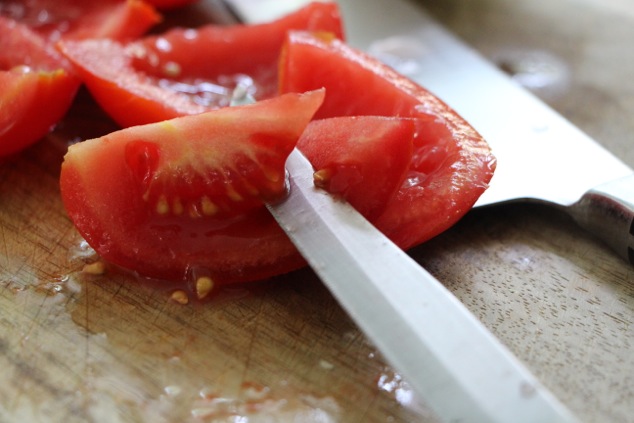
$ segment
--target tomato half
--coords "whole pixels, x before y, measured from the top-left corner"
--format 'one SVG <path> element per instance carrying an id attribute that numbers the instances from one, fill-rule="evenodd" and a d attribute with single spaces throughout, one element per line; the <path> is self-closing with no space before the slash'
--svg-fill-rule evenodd
<path id="1" fill-rule="evenodd" d="M 0 17 L 0 157 L 17 152 L 43 137 L 50 129 L 67 111 L 79 86 L 79 80 L 70 72 L 68 63 L 41 37 L 27 27 L 12 20 Z"/>
<path id="2" fill-rule="evenodd" d="M 71 146 L 63 162 L 60 179 L 62 196 L 66 210 L 81 234 L 105 260 L 147 276 L 173 280 L 203 273 L 219 282 L 259 279 L 299 265 L 301 258 L 263 205 L 263 201 L 285 193 L 285 162 L 304 129 L 323 100 L 323 89 L 303 94 L 289 94 L 249 105 L 224 108 L 196 115 L 125 129 Z"/>
<path id="3" fill-rule="evenodd" d="M 118 40 L 131 40 L 143 34 L 152 26 L 160 21 L 161 17 L 152 6 L 140 0 L 101 0 L 97 1 L 77 0 L 9 0 L 0 3 L 0 15 L 10 18 L 28 26 L 51 42 L 55 42 L 61 39 L 110 38 Z"/>
<path id="4" fill-rule="evenodd" d="M 209 25 L 196 29 L 173 29 L 161 35 L 148 37 L 126 45 L 106 40 L 92 40 L 81 42 L 63 42 L 60 49 L 76 66 L 77 71 L 96 100 L 108 114 L 123 127 L 161 121 L 179 116 L 199 113 L 228 105 L 234 88 L 239 84 L 246 85 L 253 96 L 258 100 L 273 97 L 277 92 L 277 75 L 278 57 L 287 32 L 292 29 L 323 30 L 343 36 L 339 12 L 336 3 L 318 3 L 309 5 L 281 19 L 266 24 L 223 26 Z"/>
<path id="5" fill-rule="evenodd" d="M 468 211 L 486 188 L 495 168 L 495 160 L 487 143 L 463 118 L 434 95 L 375 59 L 331 36 L 294 32 L 289 35 L 282 58 L 280 87 L 282 92 L 300 92 L 325 86 L 327 94 L 323 105 L 316 116 L 321 117 L 364 115 L 399 116 L 416 118 L 416 135 L 414 142 L 412 159 L 405 179 L 395 197 L 390 200 L 384 212 L 372 221 L 376 226 L 402 248 L 408 248 L 423 242 L 447 229 Z"/>

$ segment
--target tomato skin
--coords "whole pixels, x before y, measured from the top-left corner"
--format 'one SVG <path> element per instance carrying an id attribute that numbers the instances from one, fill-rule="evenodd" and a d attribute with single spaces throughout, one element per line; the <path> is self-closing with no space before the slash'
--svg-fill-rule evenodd
<path id="1" fill-rule="evenodd" d="M 32 0 L 15 2 L 17 6 L 13 8 L 9 5 L 4 8 L 0 4 L 0 14 L 26 25 L 52 43 L 56 42 L 61 39 L 109 38 L 124 41 L 134 39 L 145 33 L 152 26 L 160 21 L 161 17 L 151 5 L 141 0 L 103 0 L 97 1 L 75 0 Z M 44 18 L 41 11 L 46 11 Z"/>
<path id="2" fill-rule="evenodd" d="M 411 117 L 417 119 L 417 134 L 414 140 L 413 159 L 406 179 L 400 190 L 387 206 L 384 212 L 372 222 L 401 248 L 408 248 L 421 243 L 446 230 L 468 211 L 486 188 L 495 168 L 495 160 L 486 142 L 468 123 L 434 95 L 380 62 L 330 36 L 294 32 L 289 35 L 282 55 L 280 92 L 299 92 L 319 87 L 326 87 L 327 96 L 316 117 L 323 118 L 335 116 L 374 115 Z"/>
<path id="3" fill-rule="evenodd" d="M 231 92 L 240 80 L 248 80 L 247 76 L 254 80 L 251 93 L 258 100 L 277 95 L 277 76 L 278 58 L 287 30 L 301 29 L 330 31 L 344 37 L 338 6 L 334 3 L 314 3 L 274 22 L 256 25 L 243 25 L 225 26 L 209 25 L 196 29 L 174 29 L 158 36 L 150 36 L 125 45 L 106 40 L 93 40 L 81 42 L 61 42 L 60 50 L 75 66 L 77 71 L 95 99 L 118 124 L 125 127 L 165 120 L 180 116 L 199 113 L 228 105 Z M 125 110 L 119 105 L 126 104 Z M 186 91 L 196 91 L 192 95 Z"/>
<path id="4" fill-rule="evenodd" d="M 27 27 L 12 20 L 0 17 L 0 157 L 15 153 L 34 143 L 47 134 L 50 129 L 67 111 L 79 86 L 79 80 L 70 72 L 68 63 L 43 39 Z"/>
<path id="5" fill-rule="evenodd" d="M 193 272 L 205 272 L 219 283 L 259 279 L 297 267 L 303 262 L 286 236 L 263 206 L 260 195 L 274 182 L 279 195 L 284 192 L 285 160 L 323 99 L 323 90 L 308 93 L 285 95 L 251 105 L 219 109 L 207 113 L 129 128 L 71 146 L 62 165 L 60 184 L 65 208 L 80 233 L 105 260 L 148 277 L 175 280 L 186 278 Z M 170 181 L 178 181 L 182 175 L 192 175 L 188 169 L 196 169 L 204 178 L 203 186 L 211 186 L 214 178 L 227 176 L 232 170 L 240 173 L 255 189 L 252 195 L 259 202 L 236 213 L 206 213 L 203 202 L 188 204 L 183 193 L 195 178 L 187 176 L 177 185 L 164 189 L 166 209 L 146 196 L 149 184 L 161 180 L 163 174 Z M 265 173 L 249 167 L 237 168 L 235 164 L 245 157 L 250 157 Z M 229 179 L 225 186 L 233 185 L 235 179 Z M 234 199 L 237 208 L 242 200 Z M 229 191 L 224 195 L 231 199 Z"/>

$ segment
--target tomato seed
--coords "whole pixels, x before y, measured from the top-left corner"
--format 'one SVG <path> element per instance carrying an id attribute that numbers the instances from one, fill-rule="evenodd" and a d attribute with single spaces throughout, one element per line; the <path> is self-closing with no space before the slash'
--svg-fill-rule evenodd
<path id="1" fill-rule="evenodd" d="M 206 297 L 212 291 L 214 284 L 213 280 L 209 276 L 199 277 L 196 281 L 196 292 L 198 299 L 202 299 Z"/>
<path id="2" fill-rule="evenodd" d="M 173 292 L 171 296 L 171 300 L 179 304 L 184 305 L 188 304 L 189 300 L 188 296 L 186 292 L 182 290 L 177 290 Z"/>

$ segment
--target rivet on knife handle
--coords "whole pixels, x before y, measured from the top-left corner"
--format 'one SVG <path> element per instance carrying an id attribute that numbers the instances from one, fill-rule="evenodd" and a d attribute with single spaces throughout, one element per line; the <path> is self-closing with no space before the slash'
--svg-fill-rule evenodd
<path id="1" fill-rule="evenodd" d="M 433 410 L 445 421 L 514 423 L 569 422 L 577 421 L 462 304 L 440 283 L 346 203 L 333 198 L 324 191 L 314 188 L 312 166 L 296 149 L 288 159 L 287 168 L 290 174 L 290 195 L 284 202 L 267 206 L 318 275 L 344 308 L 395 369 L 400 372 Z"/>

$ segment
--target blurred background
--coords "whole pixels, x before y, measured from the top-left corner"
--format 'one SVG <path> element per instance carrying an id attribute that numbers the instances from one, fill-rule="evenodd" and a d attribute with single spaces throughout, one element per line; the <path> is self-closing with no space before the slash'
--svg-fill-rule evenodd
<path id="1" fill-rule="evenodd" d="M 542 0 L 524 1 L 502 0 L 418 0 L 433 16 L 536 94 L 592 137 L 604 145 L 631 166 L 634 165 L 634 149 L 629 148 L 634 142 L 634 3 L 624 0 Z"/>

